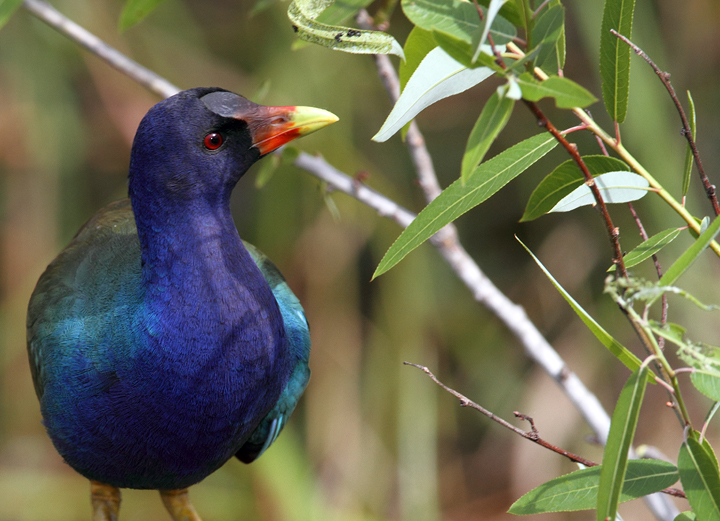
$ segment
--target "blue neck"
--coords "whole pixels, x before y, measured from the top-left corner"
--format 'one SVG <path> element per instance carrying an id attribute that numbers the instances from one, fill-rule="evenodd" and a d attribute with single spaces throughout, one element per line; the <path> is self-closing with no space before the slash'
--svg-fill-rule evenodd
<path id="1" fill-rule="evenodd" d="M 219 357 L 230 361 L 224 366 L 230 371 L 239 364 L 263 359 L 272 365 L 274 360 L 285 355 L 286 346 L 282 318 L 276 301 L 267 283 L 244 246 L 233 223 L 228 204 L 214 204 L 200 199 L 183 208 L 163 206 L 146 212 L 147 205 L 135 212 L 142 253 L 142 280 L 149 333 L 158 341 L 152 350 L 157 354 L 159 350 L 178 364 L 178 370 L 197 370 L 204 362 L 218 361 Z M 188 355 L 192 356 L 192 363 L 188 366 Z"/>

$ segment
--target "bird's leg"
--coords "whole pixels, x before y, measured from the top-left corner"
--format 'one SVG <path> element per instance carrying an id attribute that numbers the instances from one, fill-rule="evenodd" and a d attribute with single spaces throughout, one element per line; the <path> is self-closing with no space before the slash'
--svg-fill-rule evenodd
<path id="1" fill-rule="evenodd" d="M 118 521 L 118 516 L 121 499 L 121 494 L 118 488 L 95 481 L 91 480 L 91 499 L 93 511 L 92 521 Z"/>
<path id="2" fill-rule="evenodd" d="M 175 490 L 160 490 L 161 497 L 166 508 L 174 521 L 201 521 L 201 519 L 190 502 L 187 488 Z"/>

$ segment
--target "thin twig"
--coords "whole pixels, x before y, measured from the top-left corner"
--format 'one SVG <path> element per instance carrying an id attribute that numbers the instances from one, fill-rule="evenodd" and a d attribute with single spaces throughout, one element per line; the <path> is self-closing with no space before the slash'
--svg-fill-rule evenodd
<path id="1" fill-rule="evenodd" d="M 596 466 L 598 464 L 554 445 L 542 439 L 539 435 L 532 418 L 521 413 L 515 412 L 515 416 L 529 422 L 531 426 L 531 431 L 525 431 L 516 427 L 500 417 L 476 403 L 457 391 L 447 386 L 438 379 L 427 367 L 405 361 L 403 365 L 409 365 L 417 368 L 423 371 L 439 386 L 460 400 L 461 406 L 475 409 L 497 423 L 519 435 L 567 458 L 573 461 L 586 466 Z"/>
<path id="2" fill-rule="evenodd" d="M 575 144 L 570 143 L 554 125 L 548 119 L 536 103 L 524 100 L 525 103 L 537 119 L 539 125 L 552 134 L 555 138 L 566 150 L 579 167 L 586 179 L 585 183 L 590 189 L 594 196 L 598 208 L 605 222 L 606 226 L 614 252 L 613 263 L 617 265 L 618 272 L 622 277 L 627 277 L 627 272 L 624 263 L 622 250 L 619 241 L 619 229 L 615 227 L 611 218 L 609 212 L 594 178 L 585 164 Z"/>
<path id="3" fill-rule="evenodd" d="M 512 414 L 525 421 L 528 421 L 531 427 L 531 431 L 525 431 L 516 427 L 475 402 L 459 392 L 440 381 L 426 366 L 404 361 L 403 364 L 415 367 L 421 370 L 428 375 L 431 380 L 443 389 L 454 396 L 459 400 L 462 407 L 469 407 L 481 413 L 497 423 L 517 434 L 522 437 L 569 459 L 574 462 L 579 463 L 587 467 L 599 466 L 598 463 L 556 446 L 541 438 L 532 417 L 526 415 L 516 411 Z M 675 488 L 666 488 L 660 492 L 677 497 L 686 498 L 684 492 Z"/>
<path id="4" fill-rule="evenodd" d="M 647 241 L 649 238 L 639 217 L 635 210 L 633 205 L 629 201 L 628 205 L 631 213 L 639 229 L 639 231 L 643 241 Z M 667 293 L 662 293 L 662 300 L 661 323 L 663 326 L 667 323 L 668 309 Z M 658 279 L 662 278 L 663 271 L 656 254 L 652 254 L 652 258 L 655 266 Z M 660 337 L 658 339 L 658 346 L 662 351 L 664 348 L 664 338 Z"/>
<path id="5" fill-rule="evenodd" d="M 182 90 L 163 78 L 129 58 L 59 12 L 52 6 L 43 0 L 25 0 L 22 5 L 29 12 L 61 33 L 104 60 L 110 65 L 163 98 L 169 97 Z"/>
<path id="6" fill-rule="evenodd" d="M 637 55 L 641 56 L 652 68 L 665 87 L 674 103 L 682 121 L 683 129 L 682 133 L 687 140 L 693 154 L 701 180 L 708 198 L 712 205 L 716 216 L 720 214 L 720 206 L 716 194 L 716 187 L 710 183 L 708 178 L 704 170 L 700 156 L 686 115 L 670 81 L 670 74 L 661 70 L 647 54 L 630 40 L 613 29 L 610 32 L 631 47 Z"/>

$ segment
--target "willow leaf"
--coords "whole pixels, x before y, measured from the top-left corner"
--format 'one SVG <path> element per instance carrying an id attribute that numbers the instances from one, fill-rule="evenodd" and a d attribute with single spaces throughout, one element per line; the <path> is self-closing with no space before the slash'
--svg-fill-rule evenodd
<path id="1" fill-rule="evenodd" d="M 681 230 L 677 228 L 670 228 L 656 234 L 644 241 L 623 257 L 623 259 L 626 269 L 635 266 L 659 252 L 663 248 L 674 240 L 679 234 Z M 613 265 L 606 271 L 610 272 L 615 270 L 617 266 Z"/>
<path id="2" fill-rule="evenodd" d="M 496 91 L 487 101 L 469 136 L 462 162 L 461 178 L 465 183 L 476 168 L 482 161 L 487 151 L 492 143 L 505 126 L 512 112 L 514 105 L 514 100 L 506 97 L 500 97 Z"/>
<path id="3" fill-rule="evenodd" d="M 720 218 L 716 217 L 712 223 L 696 240 L 670 267 L 665 273 L 660 280 L 659 285 L 664 286 L 671 286 L 697 258 L 713 240 L 720 230 Z"/>
<path id="4" fill-rule="evenodd" d="M 372 139 L 378 142 L 383 142 L 390 138 L 407 123 L 428 106 L 446 97 L 460 93 L 482 82 L 494 73 L 491 69 L 484 67 L 473 69 L 468 69 L 451 57 L 442 49 L 438 47 L 427 54 L 408 81 L 402 93 L 382 127 Z"/>
<path id="5" fill-rule="evenodd" d="M 692 167 L 694 159 L 692 149 L 689 143 L 688 143 L 686 151 L 685 163 L 682 188 L 682 196 L 685 197 L 689 189 Z M 690 112 L 689 123 L 692 136 L 695 141 L 696 136 L 696 112 L 694 102 L 689 90 L 687 92 Z"/>
<path id="6" fill-rule="evenodd" d="M 633 440 L 646 387 L 648 370 L 646 365 L 642 365 L 639 371 L 634 372 L 627 381 L 621 392 L 612 417 L 610 429 L 603 457 L 599 483 L 596 514 L 597 520 L 615 519 L 628 463 L 628 454 Z"/>
<path id="7" fill-rule="evenodd" d="M 544 513 L 573 511 L 595 509 L 597 502 L 598 485 L 602 466 L 596 466 L 578 470 L 551 480 L 526 493 L 511 506 L 508 512 L 517 515 L 524 515 Z M 662 490 L 674 484 L 678 479 L 678 471 L 674 465 L 664 461 L 649 459 L 629 461 L 619 501 L 620 503 L 639 498 Z"/>
<path id="8" fill-rule="evenodd" d="M 547 213 L 561 200 L 584 182 L 585 177 L 574 160 L 568 159 L 557 167 L 541 181 L 531 195 L 521 221 L 528 221 L 533 220 Z M 590 173 L 594 176 L 613 171 L 630 171 L 630 167 L 621 160 L 603 155 L 591 155 L 581 157 Z"/>
<path id="9" fill-rule="evenodd" d="M 606 109 L 611 118 L 618 123 L 622 123 L 626 117 L 629 92 L 630 50 L 629 46 L 610 32 L 612 28 L 621 35 L 631 38 L 635 0 L 605 0 L 601 30 L 600 53 L 600 68 L 603 97 Z"/>
<path id="10" fill-rule="evenodd" d="M 678 468 L 681 482 L 689 503 L 698 519 L 705 521 L 720 521 L 720 475 L 715 460 L 695 438 L 692 432 L 681 446 L 678 458 Z"/>
<path id="11" fill-rule="evenodd" d="M 585 311 L 559 283 L 532 252 L 517 236 L 516 238 L 529 254 L 555 287 L 570 305 L 573 310 L 598 340 L 615 356 L 627 367 L 632 371 L 637 371 L 641 365 L 641 361 L 631 352 L 616 340 Z"/>
<path id="12" fill-rule="evenodd" d="M 643 176 L 626 171 L 608 172 L 595 177 L 595 182 L 604 202 L 608 204 L 632 202 L 641 198 L 647 194 L 649 183 Z M 596 200 L 589 186 L 582 184 L 561 200 L 551 209 L 549 213 L 566 212 L 584 206 L 596 204 Z"/>
<path id="13" fill-rule="evenodd" d="M 526 72 L 519 76 L 518 81 L 523 93 L 523 98 L 532 101 L 537 101 L 546 97 L 550 97 L 554 98 L 558 108 L 573 108 L 578 107 L 583 108 L 593 103 L 598 100 L 588 91 L 578 84 L 567 78 L 558 76 L 550 76 L 547 80 L 540 82 L 534 79 L 531 74 Z"/>
<path id="14" fill-rule="evenodd" d="M 374 273 L 373 278 L 385 273 L 399 262 L 408 254 L 446 225 L 487 199 L 555 147 L 558 143 L 551 135 L 543 133 L 522 141 L 480 165 L 464 185 L 460 179 L 449 186 L 424 209 L 420 213 L 393 244 L 385 255 Z"/>

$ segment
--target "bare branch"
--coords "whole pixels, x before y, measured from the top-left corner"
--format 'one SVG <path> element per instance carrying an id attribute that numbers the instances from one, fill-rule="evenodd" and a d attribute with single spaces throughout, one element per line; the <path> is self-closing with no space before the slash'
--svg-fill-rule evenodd
<path id="1" fill-rule="evenodd" d="M 424 372 L 439 386 L 460 400 L 461 406 L 473 408 L 504 427 L 525 438 L 563 456 L 573 461 L 586 466 L 596 466 L 599 464 L 553 445 L 541 438 L 532 418 L 526 415 L 516 412 L 514 416 L 529 422 L 532 430 L 528 432 L 518 428 L 468 398 L 457 391 L 447 386 L 438 379 L 427 367 L 405 361 L 404 364 L 418 368 Z"/>
<path id="2" fill-rule="evenodd" d="M 458 398 L 462 407 L 469 407 L 478 411 L 499 424 L 524 438 L 540 445 L 575 462 L 579 463 L 587 467 L 599 466 L 599 464 L 595 462 L 556 446 L 541 438 L 532 417 L 526 415 L 518 412 L 514 412 L 515 416 L 530 423 L 531 429 L 529 432 L 518 428 L 468 398 L 454 389 L 441 382 L 427 367 L 406 361 L 402 364 L 415 367 L 421 370 L 429 376 L 436 384 L 449 393 Z M 686 498 L 684 492 L 675 488 L 666 488 L 660 492 L 677 497 Z"/>
<path id="3" fill-rule="evenodd" d="M 693 154 L 706 194 L 712 205 L 716 216 L 720 214 L 720 206 L 716 194 L 716 187 L 710 183 L 708 178 L 705 173 L 691 129 L 685 113 L 679 100 L 669 79 L 670 74 L 661 70 L 646 53 L 626 37 L 611 28 L 610 32 L 631 47 L 637 55 L 641 56 L 652 68 L 665 87 L 674 103 L 679 114 L 683 125 L 683 134 L 687 140 Z"/>
<path id="4" fill-rule="evenodd" d="M 181 90 L 160 76 L 132 60 L 85 29 L 63 15 L 48 3 L 43 0 L 25 0 L 22 5 L 29 12 L 55 29 L 59 32 L 82 46 L 105 61 L 111 66 L 128 76 L 151 91 L 164 98 L 174 95 Z"/>

